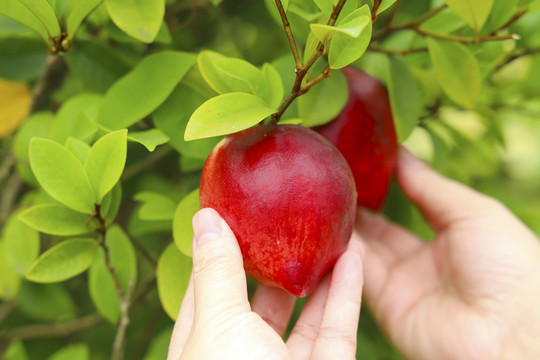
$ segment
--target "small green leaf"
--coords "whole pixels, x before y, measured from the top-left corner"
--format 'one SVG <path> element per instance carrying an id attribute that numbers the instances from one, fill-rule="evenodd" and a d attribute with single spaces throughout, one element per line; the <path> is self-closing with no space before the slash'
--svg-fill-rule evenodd
<path id="1" fill-rule="evenodd" d="M 95 221 L 87 225 L 87 223 L 90 219 L 89 215 L 80 213 L 61 205 L 55 204 L 41 204 L 30 208 L 22 212 L 19 217 L 24 223 L 38 231 L 52 235 L 69 236 L 84 234 L 94 231 L 96 227 Z"/>
<path id="2" fill-rule="evenodd" d="M 350 64 L 360 58 L 364 53 L 370 43 L 372 30 L 371 14 L 368 6 L 364 5 L 363 7 L 354 11 L 345 17 L 338 26 L 339 29 L 349 29 L 349 32 L 342 31 L 337 33 L 330 44 L 329 53 L 329 61 L 331 69 L 340 69 Z M 351 33 L 358 34 L 356 37 L 350 37 Z"/>
<path id="3" fill-rule="evenodd" d="M 103 102 L 98 118 L 98 122 L 108 128 L 115 130 L 125 128 L 133 124 L 148 115 L 166 99 L 197 59 L 193 54 L 173 51 L 164 51 L 146 57 L 129 73 L 115 83 L 108 91 Z"/>
<path id="4" fill-rule="evenodd" d="M 83 343 L 78 344 L 72 344 L 64 347 L 57 351 L 48 358 L 48 360 L 90 360 L 90 352 L 87 344 Z"/>
<path id="5" fill-rule="evenodd" d="M 419 108 L 420 96 L 418 87 L 408 67 L 404 62 L 397 58 L 392 57 L 388 57 L 387 64 L 387 83 L 389 95 L 397 136 L 400 143 L 405 141 L 415 127 L 420 114 L 420 106 Z"/>
<path id="6" fill-rule="evenodd" d="M 130 71 L 131 67 L 127 65 L 123 59 L 110 47 L 101 42 L 94 40 L 77 39 L 76 47 L 76 51 L 72 51 L 65 55 L 66 60 L 70 70 L 70 74 L 80 81 L 88 91 L 104 93 L 113 85 L 113 83 Z"/>
<path id="7" fill-rule="evenodd" d="M 44 283 L 60 282 L 73 277 L 87 270 L 93 263 L 97 255 L 98 243 L 92 239 L 72 239 L 64 241 L 48 250 L 39 257 L 26 274 L 27 279 L 35 282 Z"/>
<path id="8" fill-rule="evenodd" d="M 69 3 L 69 13 L 64 15 L 67 24 L 67 28 L 68 38 L 72 39 L 75 35 L 80 25 L 87 15 L 91 13 L 97 6 L 103 2 L 103 0 L 71 0 Z"/>
<path id="9" fill-rule="evenodd" d="M 477 102 L 481 89 L 481 77 L 479 65 L 475 57 L 467 47 L 458 43 L 444 40 L 437 40 L 429 38 L 427 42 L 432 63 L 440 85 L 445 93 L 454 101 L 458 104 L 466 108 L 474 108 Z"/>
<path id="10" fill-rule="evenodd" d="M 0 299 L 10 299 L 14 298 L 17 294 L 19 290 L 21 278 L 12 268 L 7 259 L 7 252 L 5 248 L 5 242 L 0 239 L 0 274 L 2 274 L 0 277 Z"/>
<path id="11" fill-rule="evenodd" d="M 137 263 L 134 249 L 129 239 L 122 229 L 118 225 L 114 225 L 109 228 L 106 237 L 106 245 L 108 246 L 110 263 L 119 279 L 121 289 L 126 293 L 129 287 L 132 291 L 136 287 L 137 273 Z M 89 287 L 91 298 L 97 309 L 104 317 L 113 323 L 117 321 L 120 315 L 120 303 L 113 279 L 106 266 L 102 249 L 100 249 L 98 257 L 90 269 L 89 274 Z"/>
<path id="12" fill-rule="evenodd" d="M 212 5 L 217 6 L 223 1 L 221 0 L 211 0 Z"/>
<path id="13" fill-rule="evenodd" d="M 12 270 L 21 275 L 24 275 L 35 260 L 39 254 L 40 242 L 39 235 L 37 231 L 30 227 L 19 219 L 20 212 L 14 212 L 7 221 L 3 232 L 5 255 L 6 259 Z"/>
<path id="14" fill-rule="evenodd" d="M 154 192 L 150 192 L 140 192 L 134 195 L 134 199 L 142 204 L 139 210 L 139 217 L 144 220 L 148 220 L 152 221 L 157 220 L 172 220 L 175 210 L 175 202 L 170 197 Z"/>
<path id="15" fill-rule="evenodd" d="M 190 141 L 184 141 L 184 135 L 187 124 L 194 111 L 208 99 L 207 97 L 187 86 L 181 83 L 177 87 L 169 97 L 153 114 L 153 119 L 156 126 L 159 129 L 170 138 L 169 144 L 179 152 L 185 156 L 201 159 L 205 159 L 220 139 L 218 138 L 212 138 Z"/>
<path id="16" fill-rule="evenodd" d="M 111 18 L 117 26 L 129 35 L 145 43 L 151 43 L 157 35 L 164 18 L 165 10 L 165 0 L 146 0 L 140 1 L 132 0 L 128 3 L 124 0 L 105 0 L 106 7 Z"/>
<path id="17" fill-rule="evenodd" d="M 49 112 L 40 112 L 32 115 L 26 120 L 16 134 L 14 140 L 12 150 L 14 154 L 19 160 L 17 163 L 17 170 L 23 179 L 31 185 L 37 186 L 38 183 L 30 167 L 29 158 L 29 144 L 32 137 L 46 137 L 49 131 L 49 128 L 54 120 L 53 114 Z"/>
<path id="18" fill-rule="evenodd" d="M 10 343 L 7 349 L 3 358 L 5 360 L 28 360 L 28 356 L 23 344 L 24 343 L 20 340 L 15 340 Z"/>
<path id="19" fill-rule="evenodd" d="M 121 130 L 107 134 L 99 139 L 91 148 L 85 161 L 84 166 L 97 197 L 96 201 L 99 205 L 103 198 L 115 185 L 119 180 L 125 166 L 127 150 L 127 130 Z"/>
<path id="20" fill-rule="evenodd" d="M 191 140 L 233 133 L 246 129 L 256 124 L 268 116 L 276 112 L 276 109 L 272 109 L 267 106 L 264 100 L 254 95 L 243 93 L 229 93 L 212 98 L 201 105 L 192 115 L 187 125 L 184 138 L 187 140 Z"/>
<path id="21" fill-rule="evenodd" d="M 60 27 L 54 11 L 51 7 L 47 0 L 19 0 L 20 3 L 33 13 L 36 17 L 43 25 L 47 31 L 50 39 L 59 35 L 60 35 Z"/>
<path id="22" fill-rule="evenodd" d="M 326 16 L 330 16 L 332 14 L 335 1 L 333 0 L 313 0 L 317 6 Z"/>
<path id="23" fill-rule="evenodd" d="M 56 115 L 54 120 L 49 130 L 49 138 L 63 145 L 70 136 L 86 142 L 90 141 L 97 132 L 97 125 L 89 119 L 94 117 L 98 110 L 102 100 L 102 96 L 95 94 L 81 94 L 74 97 L 63 103 Z M 88 114 L 91 116 L 84 116 Z"/>
<path id="24" fill-rule="evenodd" d="M 217 76 L 220 76 L 227 86 L 228 90 L 227 92 L 245 92 L 255 94 L 257 94 L 257 89 L 260 87 L 263 80 L 261 71 L 256 67 L 250 63 L 242 59 L 232 58 L 222 58 L 216 60 L 214 64 L 217 71 Z"/>
<path id="25" fill-rule="evenodd" d="M 128 135 L 128 140 L 137 142 L 141 144 L 146 147 L 148 151 L 153 152 L 157 146 L 167 143 L 169 141 L 169 137 L 167 136 L 161 131 L 157 129 L 151 129 L 146 131 L 136 132 L 130 132 Z"/>
<path id="26" fill-rule="evenodd" d="M 101 205 L 101 209 L 102 215 L 105 219 L 107 224 L 112 223 L 116 216 L 120 208 L 121 203 L 122 199 L 122 191 L 121 184 L 119 181 L 108 194 L 104 198 Z"/>
<path id="27" fill-rule="evenodd" d="M 191 257 L 192 253 L 192 244 L 193 236 L 192 219 L 196 212 L 200 210 L 199 189 L 196 189 L 183 198 L 176 208 L 173 220 L 173 236 L 176 247 L 184 254 Z"/>
<path id="28" fill-rule="evenodd" d="M 83 164 L 84 164 L 86 158 L 90 150 L 90 145 L 80 140 L 70 136 L 66 141 L 65 146 L 66 149 L 68 150 L 78 158 L 82 165 Z"/>
<path id="29" fill-rule="evenodd" d="M 396 3 L 397 0 L 382 0 L 380 3 L 378 8 L 376 12 L 376 16 L 380 14 L 389 8 Z"/>
<path id="30" fill-rule="evenodd" d="M 94 211 L 95 195 L 85 170 L 83 166 L 75 156 L 65 148 L 53 141 L 41 138 L 33 138 L 30 143 L 30 149 L 29 156 L 31 167 L 38 181 L 45 191 L 52 197 L 61 203 L 75 210 L 83 213 L 90 214 Z"/>
<path id="31" fill-rule="evenodd" d="M 259 96 L 264 99 L 270 108 L 278 108 L 282 101 L 284 96 L 284 90 L 283 83 L 281 77 L 279 73 L 274 67 L 274 66 L 268 63 L 265 63 L 262 68 L 262 73 L 264 80 L 262 89 L 258 90 Z"/>
<path id="32" fill-rule="evenodd" d="M 18 22 L 35 31 L 42 38 L 45 43 L 49 43 L 49 39 L 50 37 L 43 23 L 26 7 L 18 0 L 2 0 L 0 3 L 0 15 L 4 15 Z"/>
<path id="33" fill-rule="evenodd" d="M 493 0 L 484 0 L 480 1 L 474 0 L 445 0 L 447 5 L 467 22 L 467 24 L 477 31 L 481 29 L 489 15 L 493 5 Z"/>
<path id="34" fill-rule="evenodd" d="M 191 258 L 184 255 L 178 251 L 174 244 L 170 244 L 160 256 L 157 267 L 157 282 L 159 298 L 164 309 L 171 319 L 175 320 L 177 316 L 190 279 L 192 264 Z"/>
<path id="35" fill-rule="evenodd" d="M 67 291 L 59 284 L 40 284 L 27 281 L 23 281 L 17 299 L 18 310 L 25 315 L 38 320 L 47 320 L 57 322 L 75 317 L 76 311 L 75 304 Z"/>
<path id="36" fill-rule="evenodd" d="M 155 336 L 150 344 L 146 353 L 143 360 L 159 360 L 166 359 L 168 354 L 169 345 L 171 340 L 173 327 L 171 326 L 160 332 L 157 336 Z"/>
<path id="37" fill-rule="evenodd" d="M 344 76 L 341 72 L 334 72 L 330 77 L 310 89 L 309 92 L 298 98 L 298 106 L 299 116 L 303 121 L 303 126 L 310 127 L 325 124 L 337 116 L 345 106 L 348 98 L 348 93 L 346 80 Z"/>

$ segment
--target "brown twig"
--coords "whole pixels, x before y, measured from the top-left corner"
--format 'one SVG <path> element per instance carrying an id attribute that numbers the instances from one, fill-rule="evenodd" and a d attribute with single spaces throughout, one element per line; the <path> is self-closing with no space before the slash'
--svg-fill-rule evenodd
<path id="1" fill-rule="evenodd" d="M 306 62 L 299 67 L 297 65 L 295 69 L 296 74 L 296 78 L 291 91 L 280 106 L 277 112 L 272 115 L 271 122 L 276 124 L 286 110 L 295 99 L 309 90 L 312 87 L 303 88 L 302 84 L 305 77 L 308 73 L 312 66 L 323 54 L 326 48 L 326 43 L 322 42 L 319 42 L 314 53 L 310 56 Z M 334 6 L 333 11 L 326 25 L 333 26 L 336 22 L 341 11 L 346 1 L 347 0 L 339 0 L 339 2 Z M 313 85 L 319 82 L 322 78 L 315 77 L 318 79 Z M 325 71 L 319 75 L 327 78 L 328 75 L 322 75 Z M 286 18 L 286 14 L 282 15 Z"/>
<path id="2" fill-rule="evenodd" d="M 104 253 L 104 262 L 107 269 L 113 279 L 115 289 L 120 301 L 120 318 L 118 322 L 116 335 L 114 340 L 111 360 L 122 360 L 124 355 L 125 336 L 127 328 L 130 322 L 129 315 L 130 301 L 134 284 L 132 279 L 129 280 L 128 287 L 126 292 L 122 289 L 119 278 L 111 262 L 109 248 L 106 242 L 107 226 L 106 222 L 101 213 L 101 208 L 99 204 L 95 204 L 95 210 L 90 219 L 97 219 L 100 225 L 96 231 L 100 234 L 101 240 L 99 244 L 102 248 Z"/>
<path id="3" fill-rule="evenodd" d="M 299 54 L 291 27 L 282 4 L 281 0 L 275 0 L 275 3 L 278 9 L 278 11 L 282 20 L 283 25 L 292 53 L 295 63 L 296 67 L 296 71 L 300 70 L 302 66 L 302 62 L 300 58 Z"/>
<path id="4" fill-rule="evenodd" d="M 16 308 L 17 304 L 15 300 L 11 299 L 10 300 L 6 300 L 0 304 L 0 324 L 7 318 L 12 311 Z"/>
<path id="5" fill-rule="evenodd" d="M 400 50 L 383 47 L 378 45 L 374 43 L 371 43 L 367 49 L 374 52 L 385 53 L 394 55 L 398 55 L 405 56 L 417 53 L 421 53 L 429 50 L 425 47 L 419 48 L 413 48 L 405 50 Z"/>
<path id="6" fill-rule="evenodd" d="M 32 113 L 49 108 L 54 91 L 60 87 L 68 73 L 68 68 L 62 56 L 52 55 L 47 60 L 47 66 L 44 72 L 37 82 L 33 89 L 33 94 L 32 103 L 30 111 Z"/>
<path id="7" fill-rule="evenodd" d="M 31 325 L 12 330 L 3 334 L 0 343 L 0 354 L 6 348 L 12 340 L 18 339 L 22 340 L 47 337 L 64 337 L 95 326 L 104 320 L 100 314 L 92 314 L 63 322 L 58 322 L 45 324 Z"/>

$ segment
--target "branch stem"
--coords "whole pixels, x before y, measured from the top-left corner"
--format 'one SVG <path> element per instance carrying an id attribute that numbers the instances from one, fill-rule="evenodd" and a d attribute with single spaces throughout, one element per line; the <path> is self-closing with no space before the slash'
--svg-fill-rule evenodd
<path id="1" fill-rule="evenodd" d="M 325 51 L 326 44 L 322 42 L 319 42 L 314 52 L 303 65 L 298 56 L 298 62 L 295 56 L 295 62 L 297 62 L 295 70 L 296 74 L 296 78 L 291 91 L 284 100 L 280 106 L 277 112 L 272 115 L 271 123 L 276 124 L 293 101 L 299 96 L 307 92 L 311 87 L 330 75 L 330 72 L 326 69 L 312 80 L 303 86 L 302 85 L 304 79 L 313 65 Z M 336 22 L 342 9 L 345 4 L 346 0 L 340 0 L 334 7 L 331 15 L 326 24 L 326 25 L 333 26 Z M 276 4 L 281 3 L 281 0 L 276 0 Z M 297 66 L 299 62 L 301 66 Z M 293 57 L 294 56 L 294 49 L 293 52 Z"/>
<path id="2" fill-rule="evenodd" d="M 275 3 L 278 9 L 278 11 L 282 20 L 283 25 L 295 62 L 296 68 L 298 71 L 302 67 L 302 63 L 299 54 L 290 24 L 287 17 L 285 10 L 282 4 L 281 0 L 275 0 Z"/>

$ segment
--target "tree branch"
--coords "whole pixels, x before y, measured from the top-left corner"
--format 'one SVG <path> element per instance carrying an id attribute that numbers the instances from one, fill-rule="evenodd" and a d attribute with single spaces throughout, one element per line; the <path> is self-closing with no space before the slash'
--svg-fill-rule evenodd
<path id="1" fill-rule="evenodd" d="M 275 0 L 275 3 L 278 9 L 280 16 L 282 20 L 283 26 L 287 36 L 289 44 L 291 48 L 292 54 L 295 60 L 296 70 L 299 70 L 302 66 L 302 62 L 300 58 L 294 37 L 292 31 L 291 27 L 282 4 L 281 0 Z"/>
<path id="2" fill-rule="evenodd" d="M 31 113 L 47 109 L 50 105 L 52 96 L 55 90 L 61 86 L 68 73 L 68 69 L 66 64 L 62 57 L 60 56 L 51 55 L 47 60 L 47 66 L 44 72 L 35 85 L 33 89 L 33 97 L 30 112 Z"/>
<path id="3" fill-rule="evenodd" d="M 295 70 L 296 74 L 296 78 L 291 91 L 280 106 L 277 112 L 272 115 L 271 122 L 275 124 L 277 123 L 283 114 L 290 105 L 294 99 L 308 91 L 312 87 L 310 86 L 303 90 L 302 87 L 302 83 L 305 77 L 312 66 L 324 52 L 326 44 L 322 42 L 319 42 L 314 53 L 309 58 L 299 69 L 297 66 Z M 333 11 L 326 25 L 333 26 L 336 22 L 342 9 L 345 4 L 346 0 L 339 0 L 339 2 L 334 6 Z M 319 79 L 314 85 L 323 79 Z M 326 69 L 322 72 L 326 71 Z"/>
<path id="4" fill-rule="evenodd" d="M 63 322 L 43 324 L 31 325 L 12 330 L 3 334 L 0 343 L 0 354 L 1 350 L 6 348 L 12 340 L 18 339 L 22 340 L 46 337 L 63 337 L 95 326 L 104 320 L 99 314 L 92 314 Z"/>
<path id="5" fill-rule="evenodd" d="M 16 307 L 17 305 L 16 301 L 11 299 L 12 300 L 7 300 L 3 301 L 0 305 L 0 325 Z"/>
<path id="6" fill-rule="evenodd" d="M 100 234 L 101 240 L 99 244 L 102 248 L 104 252 L 104 262 L 108 271 L 113 279 L 115 289 L 120 301 L 120 318 L 117 326 L 117 330 L 113 345 L 112 360 L 122 360 L 124 355 L 124 349 L 126 329 L 130 322 L 129 317 L 130 300 L 132 293 L 133 283 L 132 279 L 129 280 L 127 292 L 125 294 L 121 286 L 119 278 L 110 260 L 109 248 L 106 243 L 107 224 L 101 213 L 101 208 L 99 204 L 96 204 L 94 213 L 92 215 L 89 221 L 93 219 L 97 219 L 100 225 L 96 231 Z"/>

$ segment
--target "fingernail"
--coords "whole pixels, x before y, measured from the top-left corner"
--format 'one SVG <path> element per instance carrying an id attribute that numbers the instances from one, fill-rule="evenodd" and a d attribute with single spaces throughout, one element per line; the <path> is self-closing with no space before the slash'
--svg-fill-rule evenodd
<path id="1" fill-rule="evenodd" d="M 194 234 L 194 245 L 199 246 L 205 242 L 212 239 L 219 237 L 222 233 L 221 221 L 220 217 L 216 211 L 210 208 L 206 208 L 201 210 L 195 214 L 192 221 Z"/>

